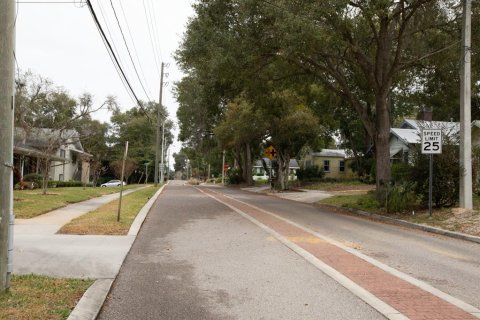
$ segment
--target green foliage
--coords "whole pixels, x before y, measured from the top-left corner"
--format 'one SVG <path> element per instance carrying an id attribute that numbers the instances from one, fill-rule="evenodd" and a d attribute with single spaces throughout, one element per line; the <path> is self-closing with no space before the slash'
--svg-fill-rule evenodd
<path id="1" fill-rule="evenodd" d="M 444 145 L 442 149 L 442 154 L 433 156 L 433 186 L 432 201 L 434 206 L 438 207 L 445 206 L 452 206 L 456 204 L 459 198 L 459 181 L 461 164 L 459 162 L 459 153 L 458 146 L 452 144 L 448 145 Z M 427 205 L 429 196 L 429 156 L 421 154 L 418 147 L 415 152 L 412 152 L 413 160 L 413 164 L 410 170 L 410 177 L 411 181 L 416 181 L 414 190 L 421 200 L 424 205 Z"/>
<path id="2" fill-rule="evenodd" d="M 392 176 L 392 182 L 395 184 L 407 183 L 407 182 L 411 181 L 410 173 L 411 167 L 408 163 L 402 162 L 392 163 L 392 170 L 391 168 Z"/>
<path id="3" fill-rule="evenodd" d="M 368 195 L 366 196 L 362 196 L 358 197 L 356 201 L 356 205 L 363 210 L 365 210 L 378 209 L 380 206 L 376 198 L 377 197 L 374 197 L 372 193 L 368 193 Z"/>
<path id="4" fill-rule="evenodd" d="M 297 169 L 296 174 L 297 174 L 297 178 L 302 182 L 312 181 L 316 181 L 321 179 L 324 177 L 325 173 L 322 169 L 317 166 L 311 166 L 309 167 Z"/>
<path id="5" fill-rule="evenodd" d="M 371 183 L 375 182 L 375 162 L 373 158 L 365 156 L 358 156 L 349 164 L 352 170 L 359 178 L 361 182 L 367 183 Z"/>
<path id="6" fill-rule="evenodd" d="M 43 176 L 40 174 L 31 173 L 31 174 L 24 175 L 23 178 L 24 181 L 34 182 L 34 183 L 36 186 L 37 187 L 42 185 L 43 181 Z"/>
<path id="7" fill-rule="evenodd" d="M 415 208 L 418 204 L 418 199 L 414 191 L 414 183 L 408 183 L 404 183 L 396 184 L 388 186 L 385 206 L 387 212 L 393 213 L 404 212 Z"/>
<path id="8" fill-rule="evenodd" d="M 243 180 L 242 175 L 239 169 L 235 168 L 233 168 L 227 171 L 227 175 L 228 183 L 231 184 L 239 184 L 244 181 Z"/>
<path id="9" fill-rule="evenodd" d="M 49 180 L 48 183 L 48 187 L 58 187 L 56 188 L 65 187 L 83 187 L 84 185 L 81 181 L 63 181 Z M 85 184 L 86 187 L 92 187 L 93 185 L 92 183 L 89 183 Z"/>

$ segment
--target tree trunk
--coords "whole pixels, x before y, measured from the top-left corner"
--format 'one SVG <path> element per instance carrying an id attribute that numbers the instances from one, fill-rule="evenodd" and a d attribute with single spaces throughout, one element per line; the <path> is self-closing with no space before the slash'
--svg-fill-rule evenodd
<path id="1" fill-rule="evenodd" d="M 290 157 L 288 154 L 285 158 L 285 180 L 284 182 L 285 190 L 289 188 L 289 171 L 290 167 L 289 166 L 290 161 Z"/>
<path id="2" fill-rule="evenodd" d="M 245 180 L 248 186 L 249 185 L 250 186 L 254 184 L 253 182 L 252 171 L 252 159 L 250 143 L 246 143 L 245 146 L 246 150 L 246 154 L 245 173 Z"/>
<path id="3" fill-rule="evenodd" d="M 280 190 L 286 190 L 287 186 L 285 183 L 285 175 L 286 157 L 282 153 L 277 150 L 278 173 L 277 182 L 277 188 Z"/>
<path id="4" fill-rule="evenodd" d="M 47 194 L 48 185 L 49 175 L 49 171 L 50 163 L 49 159 L 44 159 L 45 163 L 44 164 L 44 169 L 42 183 L 42 194 L 45 195 Z"/>
<path id="5" fill-rule="evenodd" d="M 375 148 L 376 174 L 376 182 L 377 192 L 379 200 L 383 199 L 385 195 L 385 190 L 391 178 L 390 155 L 389 143 L 390 131 L 390 114 L 387 103 L 387 94 L 377 96 L 376 103 L 376 125 Z"/>

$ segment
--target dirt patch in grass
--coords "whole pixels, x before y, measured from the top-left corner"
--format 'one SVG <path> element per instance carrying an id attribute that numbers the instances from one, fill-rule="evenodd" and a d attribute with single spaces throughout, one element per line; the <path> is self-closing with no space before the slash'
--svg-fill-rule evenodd
<path id="1" fill-rule="evenodd" d="M 150 187 L 134 192 L 124 197 L 123 196 L 121 213 L 120 222 L 117 222 L 118 200 L 113 201 L 102 206 L 97 209 L 71 221 L 60 229 L 57 233 L 64 234 L 91 235 L 126 235 L 128 232 L 132 223 L 141 209 L 146 203 L 156 192 L 159 188 Z"/>
<path id="2" fill-rule="evenodd" d="M 92 284 L 94 280 L 66 279 L 58 279 L 41 276 L 30 275 L 24 276 L 13 276 L 10 290 L 6 293 L 0 293 L 0 319 L 14 319 L 19 320 L 42 319 L 56 320 L 59 319 L 67 319 L 69 315 L 85 292 Z"/>

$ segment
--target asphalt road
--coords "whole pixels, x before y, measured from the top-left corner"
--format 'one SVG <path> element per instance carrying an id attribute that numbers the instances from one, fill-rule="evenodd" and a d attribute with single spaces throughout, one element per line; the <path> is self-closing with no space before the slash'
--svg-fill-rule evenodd
<path id="1" fill-rule="evenodd" d="M 392 267 L 427 283 L 451 295 L 480 309 L 480 295 L 478 294 L 480 286 L 480 245 L 478 244 L 406 228 L 377 222 L 349 215 L 336 213 L 330 210 L 316 208 L 311 205 L 276 198 L 276 197 L 250 193 L 235 189 L 225 188 L 220 191 L 237 199 L 275 213 L 281 216 L 356 249 L 367 255 Z"/>
<path id="2" fill-rule="evenodd" d="M 98 319 L 331 319 L 385 319 L 379 313 L 264 231 L 229 208 L 191 187 L 177 184 L 168 185 L 150 212 L 133 246 L 124 263 L 100 314 Z M 319 213 L 310 206 L 277 199 L 228 190 L 232 194 L 252 201 L 267 202 L 271 205 L 282 207 L 284 212 L 311 210 L 314 217 Z"/>

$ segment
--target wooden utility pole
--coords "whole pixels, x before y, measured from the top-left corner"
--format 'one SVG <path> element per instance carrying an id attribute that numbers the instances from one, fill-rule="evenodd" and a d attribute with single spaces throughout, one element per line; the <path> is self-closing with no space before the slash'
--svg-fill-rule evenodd
<path id="1" fill-rule="evenodd" d="M 161 164 L 160 168 L 161 168 L 160 180 L 163 185 L 164 182 L 164 174 L 165 170 L 164 166 L 165 166 L 164 160 L 165 138 L 165 118 L 163 118 L 162 121 L 162 135 L 161 158 Z"/>
<path id="2" fill-rule="evenodd" d="M 148 161 L 146 164 L 145 162 L 145 176 L 146 174 L 145 180 L 145 184 L 147 184 L 148 178 L 148 163 L 149 165 Z"/>
<path id="3" fill-rule="evenodd" d="M 125 163 L 127 158 L 128 150 L 128 142 L 127 140 L 125 147 L 125 151 L 122 164 L 121 180 L 120 187 L 119 203 L 118 207 L 117 216 L 117 222 L 121 221 L 120 220 L 121 206 L 123 191 L 123 184 L 125 167 Z"/>
<path id="4" fill-rule="evenodd" d="M 465 0 L 464 4 L 463 13 L 462 41 L 460 87 L 460 164 L 463 170 L 460 170 L 460 200 L 459 198 L 460 207 L 469 210 L 473 209 L 472 190 L 472 167 L 471 122 L 471 8 L 471 0 Z"/>
<path id="5" fill-rule="evenodd" d="M 158 186 L 159 178 L 159 173 L 160 151 L 160 142 L 161 138 L 160 125 L 161 121 L 164 117 L 163 112 L 162 100 L 163 90 L 164 65 L 164 63 L 163 62 L 161 65 L 161 74 L 159 94 L 159 103 L 157 111 L 157 120 L 156 143 L 156 147 L 155 160 L 154 183 L 155 187 Z M 163 141 L 162 139 L 162 143 L 163 145 Z"/>
<path id="6" fill-rule="evenodd" d="M 0 215 L 0 293 L 6 291 L 10 286 L 10 278 L 12 270 L 13 234 L 13 225 L 14 221 L 13 208 L 13 130 L 14 108 L 14 58 L 15 36 L 15 1 L 11 0 L 2 0 L 0 3 L 0 116 Z"/>
<path id="7" fill-rule="evenodd" d="M 222 155 L 222 185 L 225 185 L 225 150 L 223 150 Z"/>

